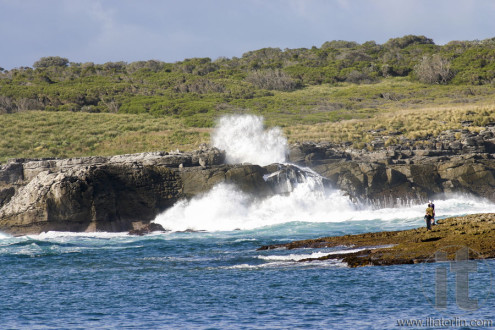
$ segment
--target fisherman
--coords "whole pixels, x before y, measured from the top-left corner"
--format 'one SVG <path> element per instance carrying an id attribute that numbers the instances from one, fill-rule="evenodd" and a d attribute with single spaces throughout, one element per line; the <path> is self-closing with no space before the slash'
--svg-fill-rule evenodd
<path id="1" fill-rule="evenodd" d="M 427 230 L 431 230 L 431 219 L 433 218 L 434 214 L 434 209 L 430 206 L 431 204 L 429 203 L 427 208 L 426 211 L 425 217 L 424 217 L 426 221 Z"/>
<path id="2" fill-rule="evenodd" d="M 431 207 L 433 210 L 433 215 L 431 220 L 431 224 L 434 225 L 435 225 L 435 207 L 434 203 L 430 200 L 428 204 L 428 207 Z"/>

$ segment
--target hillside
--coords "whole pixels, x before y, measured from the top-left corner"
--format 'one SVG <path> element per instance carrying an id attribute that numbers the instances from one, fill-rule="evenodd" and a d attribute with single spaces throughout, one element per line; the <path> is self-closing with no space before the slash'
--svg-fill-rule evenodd
<path id="1" fill-rule="evenodd" d="M 209 133 L 218 117 L 225 114 L 251 113 L 265 116 L 267 125 L 281 125 L 291 141 L 311 140 L 339 142 L 350 141 L 358 148 L 368 148 L 378 132 L 393 139 L 401 135 L 420 140 L 449 129 L 459 130 L 465 128 L 476 131 L 495 122 L 493 83 L 495 79 L 495 40 L 471 41 L 453 41 L 441 47 L 423 35 L 389 39 L 385 44 L 332 41 L 310 49 L 289 49 L 267 48 L 245 53 L 239 58 L 194 58 L 175 63 L 167 63 L 154 60 L 129 63 L 115 62 L 102 64 L 86 63 L 73 63 L 62 57 L 45 57 L 34 63 L 33 68 L 23 67 L 7 71 L 0 68 L 0 152 L 0 162 L 12 157 L 66 157 L 176 149 L 190 150 L 209 140 Z"/>

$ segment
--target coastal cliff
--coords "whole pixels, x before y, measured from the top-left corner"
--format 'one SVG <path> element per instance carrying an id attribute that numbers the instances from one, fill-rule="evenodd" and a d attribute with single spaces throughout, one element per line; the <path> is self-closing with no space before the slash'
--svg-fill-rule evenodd
<path id="1" fill-rule="evenodd" d="M 147 225 L 159 214 L 183 198 L 190 198 L 208 191 L 215 185 L 222 182 L 235 184 L 240 190 L 261 197 L 289 192 L 280 177 L 296 183 L 302 173 L 296 166 L 275 164 L 262 167 L 249 164 L 225 165 L 225 151 L 204 147 L 197 151 L 184 153 L 155 152 L 107 157 L 91 157 L 64 159 L 12 159 L 0 167 L 0 231 L 15 235 L 38 233 L 51 230 L 62 231 L 127 231 Z M 401 141 L 397 144 L 385 146 L 384 142 L 378 139 L 371 150 L 351 149 L 349 145 L 336 145 L 328 143 L 304 143 L 291 146 L 288 157 L 290 162 L 309 167 L 324 177 L 324 183 L 342 190 L 354 200 L 372 203 L 379 206 L 393 206 L 405 200 L 421 201 L 451 193 L 468 193 L 495 201 L 495 136 L 493 127 L 479 133 L 463 132 L 448 132 L 434 139 L 422 141 Z"/>
<path id="2" fill-rule="evenodd" d="M 293 145 L 290 150 L 289 158 L 290 162 L 309 167 L 329 180 L 335 188 L 336 187 L 348 193 L 354 200 L 383 207 L 390 207 L 407 200 L 424 202 L 432 198 L 441 198 L 446 195 L 457 193 L 465 193 L 495 201 L 495 127 L 490 127 L 476 134 L 468 130 L 446 131 L 438 136 L 422 140 L 411 140 L 402 138 L 395 144 L 386 144 L 391 136 L 379 136 L 367 145 L 367 149 L 352 149 L 349 144 L 314 143 L 309 142 Z"/>

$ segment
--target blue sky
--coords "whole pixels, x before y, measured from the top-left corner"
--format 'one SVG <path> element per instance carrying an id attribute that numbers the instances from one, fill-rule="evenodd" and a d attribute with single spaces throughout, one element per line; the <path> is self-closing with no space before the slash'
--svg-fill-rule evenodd
<path id="1" fill-rule="evenodd" d="M 30 66 L 42 56 L 63 56 L 74 62 L 87 62 L 104 63 L 110 61 L 133 61 L 154 59 L 171 62 L 193 57 L 240 57 L 244 52 L 265 47 L 294 48 L 321 46 L 325 41 L 340 40 L 363 42 L 371 40 L 382 43 L 393 37 L 400 37 L 408 34 L 425 35 L 440 45 L 452 40 L 475 40 L 495 37 L 495 0 L 175 0 L 0 0 L 0 67 L 7 69 L 23 66 Z"/>

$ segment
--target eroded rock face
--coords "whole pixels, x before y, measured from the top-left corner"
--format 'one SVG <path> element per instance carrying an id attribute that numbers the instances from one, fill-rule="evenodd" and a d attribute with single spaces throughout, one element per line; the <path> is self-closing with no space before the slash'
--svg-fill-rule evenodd
<path id="1" fill-rule="evenodd" d="M 459 157 L 448 161 L 438 160 L 431 163 L 404 165 L 391 165 L 380 163 L 363 163 L 359 161 L 334 162 L 315 166 L 314 170 L 330 179 L 333 185 L 344 191 L 357 200 L 368 201 L 385 206 L 393 206 L 400 200 L 412 200 L 425 201 L 432 198 L 438 198 L 448 194 L 459 193 L 468 193 L 495 201 L 495 168 L 493 160 L 480 159 L 476 160 Z"/>
<path id="2" fill-rule="evenodd" d="M 17 235 L 42 232 L 51 230 L 60 231 L 127 231 L 133 228 L 133 223 L 138 221 L 146 223 L 154 219 L 158 213 L 173 205 L 178 199 L 184 197 L 184 188 L 179 165 L 193 166 L 200 171 L 206 166 L 216 167 L 223 162 L 224 153 L 217 149 L 206 149 L 195 152 L 179 154 L 151 153 L 105 157 L 90 157 L 70 159 L 14 160 L 0 167 L 0 231 Z M 201 159 L 203 167 L 199 165 Z"/>
<path id="3" fill-rule="evenodd" d="M 368 147 L 373 147 L 373 151 L 351 149 L 347 144 L 313 143 L 309 142 L 293 145 L 289 157 L 291 162 L 310 167 L 330 180 L 332 185 L 348 193 L 353 199 L 382 206 L 393 206 L 404 200 L 423 201 L 453 193 L 468 193 L 495 201 L 495 131 L 493 127 L 477 134 L 467 131 L 447 132 L 434 139 L 419 141 L 404 140 L 398 145 L 387 146 L 379 141 Z"/>
<path id="4" fill-rule="evenodd" d="M 256 165 L 229 165 L 223 164 L 225 156 L 222 151 L 212 148 L 189 153 L 176 154 L 158 153 L 137 154 L 108 157 L 90 157 L 71 159 L 14 160 L 0 168 L 0 231 L 16 235 L 32 234 L 47 231 L 105 231 L 120 232 L 132 230 L 147 224 L 159 214 L 182 198 L 191 198 L 198 194 L 209 191 L 214 185 L 222 182 L 234 184 L 242 191 L 264 197 L 273 193 L 272 186 L 264 180 L 263 176 L 269 173 L 267 169 Z"/>
<path id="5" fill-rule="evenodd" d="M 155 217 L 156 213 L 172 205 L 180 196 L 180 187 L 177 175 L 172 169 L 148 165 L 130 166 L 111 164 L 96 166 L 78 166 L 59 172 L 42 171 L 24 186 L 18 188 L 17 193 L 0 210 L 0 230 L 15 234 L 34 233 L 51 230 L 62 231 L 123 231 L 130 227 L 132 222 L 137 220 L 150 221 Z"/>
<path id="6" fill-rule="evenodd" d="M 242 191 L 264 197 L 273 194 L 285 194 L 290 192 L 294 185 L 308 178 L 300 169 L 290 165 L 274 164 L 263 167 L 249 164 L 224 165 L 225 153 L 215 148 L 203 148 L 197 151 L 186 153 L 172 153 L 160 152 L 104 157 L 90 157 L 66 159 L 14 159 L 0 166 L 0 231 L 17 235 L 21 235 L 52 230 L 63 231 L 128 231 L 147 224 L 163 211 L 182 198 L 190 198 L 208 191 L 215 185 L 222 182 L 235 184 Z M 495 134 L 492 128 L 478 134 L 463 131 L 460 138 L 451 133 L 426 141 L 403 141 L 399 144 L 386 147 L 379 141 L 373 144 L 373 151 L 351 149 L 348 144 L 337 145 L 328 143 L 307 143 L 292 145 L 289 157 L 291 162 L 311 168 L 325 178 L 320 184 L 329 184 L 346 192 L 352 199 L 381 206 L 393 206 L 405 200 L 418 202 L 450 193 L 469 193 L 495 201 Z"/>

